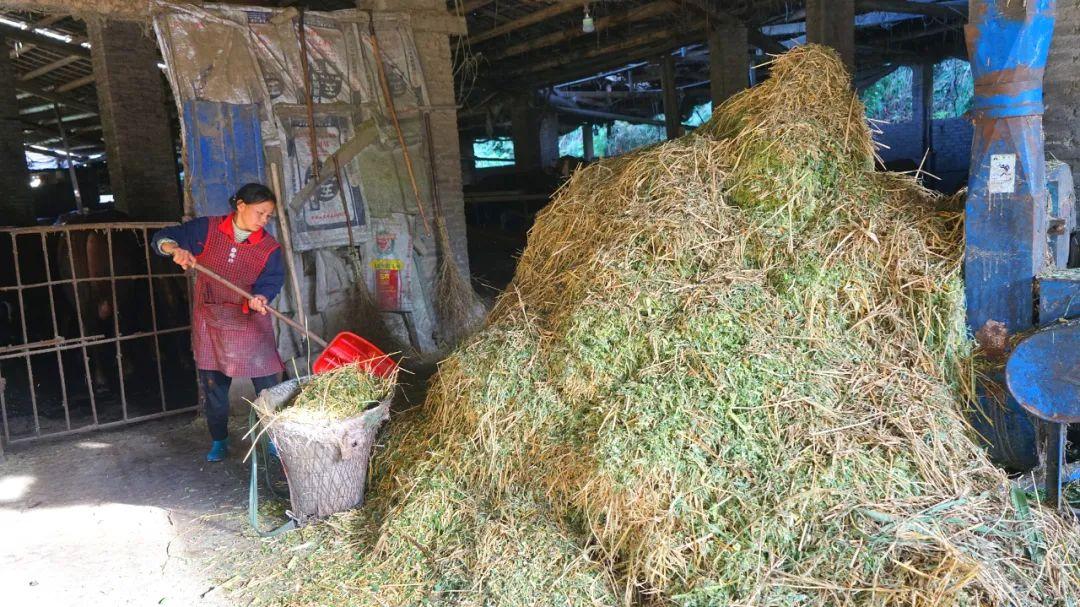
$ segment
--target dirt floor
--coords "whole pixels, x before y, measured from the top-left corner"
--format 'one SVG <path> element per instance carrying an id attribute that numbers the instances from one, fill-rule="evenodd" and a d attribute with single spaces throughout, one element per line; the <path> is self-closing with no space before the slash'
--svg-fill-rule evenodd
<path id="1" fill-rule="evenodd" d="M 248 470 L 236 440 L 244 433 L 245 415 L 232 418 L 233 449 L 228 461 L 209 465 L 204 458 L 209 441 L 204 422 L 189 415 L 61 440 L 40 442 L 10 449 L 0 468 L 0 583 L 6 605 L 91 606 L 151 605 L 208 606 L 233 605 L 229 589 L 245 584 L 233 574 L 235 562 L 266 552 L 266 545 L 252 533 L 246 518 Z M 247 409 L 238 396 L 251 388 L 238 381 L 233 415 Z"/>
<path id="2" fill-rule="evenodd" d="M 249 381 L 233 382 L 230 429 L 233 447 L 227 462 L 208 464 L 204 458 L 210 442 L 204 421 L 190 414 L 64 439 L 38 442 L 9 448 L 0 470 L 0 605 L 103 607 L 156 605 L 213 606 L 287 604 L 288 571 L 318 556 L 317 532 L 305 527 L 274 540 L 262 540 L 249 526 L 247 516 L 249 465 L 244 463 L 248 400 L 255 396 Z M 422 366 L 402 376 L 390 417 L 422 401 L 435 366 Z M 261 488 L 260 524 L 266 531 L 283 522 L 287 500 L 274 500 Z"/>

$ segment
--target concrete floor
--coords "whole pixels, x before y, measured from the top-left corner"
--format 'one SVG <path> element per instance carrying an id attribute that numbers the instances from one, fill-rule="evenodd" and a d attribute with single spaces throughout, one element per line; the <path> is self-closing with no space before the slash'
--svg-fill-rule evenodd
<path id="1" fill-rule="evenodd" d="M 187 606 L 220 606 L 232 604 L 225 594 L 234 561 L 259 552 L 260 543 L 246 524 L 248 468 L 242 463 L 243 452 L 234 447 L 228 462 L 210 465 L 203 460 L 209 441 L 204 423 L 189 414 L 117 430 L 11 448 L 0 468 L 0 594 L 3 605 L 78 606 L 176 605 Z M 233 441 L 243 434 L 240 418 L 233 418 Z"/>

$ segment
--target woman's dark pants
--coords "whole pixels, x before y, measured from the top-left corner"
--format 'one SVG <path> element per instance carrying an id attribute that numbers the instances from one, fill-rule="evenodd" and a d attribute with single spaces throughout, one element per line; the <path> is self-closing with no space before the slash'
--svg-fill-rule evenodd
<path id="1" fill-rule="evenodd" d="M 228 436 L 229 394 L 232 378 L 218 371 L 200 369 L 197 374 L 205 401 L 205 413 L 211 437 L 215 441 L 225 440 Z M 262 377 L 250 378 L 254 385 L 256 394 L 279 383 L 277 373 Z"/>

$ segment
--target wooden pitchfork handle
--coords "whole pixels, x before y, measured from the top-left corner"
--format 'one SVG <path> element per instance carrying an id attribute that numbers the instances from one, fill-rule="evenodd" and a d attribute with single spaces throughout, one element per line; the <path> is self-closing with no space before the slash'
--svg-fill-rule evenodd
<path id="1" fill-rule="evenodd" d="M 324 339 L 308 330 L 302 325 L 267 304 L 266 309 L 274 316 L 291 327 L 297 330 L 322 347 L 327 348 L 328 344 Z M 211 270 L 193 261 L 191 267 L 197 271 L 211 278 L 238 294 L 249 300 L 254 299 L 254 295 L 247 292 Z"/>

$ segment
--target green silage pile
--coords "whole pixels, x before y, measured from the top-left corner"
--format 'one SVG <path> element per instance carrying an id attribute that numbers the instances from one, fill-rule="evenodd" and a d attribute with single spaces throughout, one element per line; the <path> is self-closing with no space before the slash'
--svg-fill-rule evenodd
<path id="1" fill-rule="evenodd" d="M 374 482 L 366 511 L 335 523 L 347 529 L 303 569 L 303 582 L 288 604 L 513 606 L 552 605 L 1080 605 L 1076 562 L 1080 536 L 1058 516 L 1025 504 L 972 440 L 961 411 L 972 373 L 963 321 L 960 217 L 934 211 L 940 200 L 907 177 L 873 172 L 871 138 L 849 79 L 833 51 L 811 44 L 776 59 L 770 80 L 725 102 L 698 133 L 581 170 L 537 220 L 514 280 L 491 314 L 488 326 L 444 363 L 423 408 L 395 421 L 386 448 L 376 454 Z"/>

